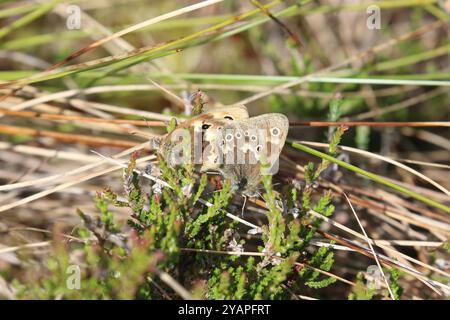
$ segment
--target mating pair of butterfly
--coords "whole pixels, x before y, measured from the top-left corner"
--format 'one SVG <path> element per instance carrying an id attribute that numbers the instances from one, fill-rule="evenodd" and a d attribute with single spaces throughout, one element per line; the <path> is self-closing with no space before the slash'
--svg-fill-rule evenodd
<path id="1" fill-rule="evenodd" d="M 231 191 L 247 196 L 254 196 L 263 174 L 274 174 L 278 171 L 279 157 L 288 133 L 289 125 L 287 117 L 281 114 L 273 113 L 250 117 L 245 106 L 212 109 L 179 124 L 159 141 L 158 153 L 168 165 L 173 167 L 188 162 L 195 165 L 196 171 L 205 172 L 215 171 L 219 173 L 226 179 L 231 181 Z"/>

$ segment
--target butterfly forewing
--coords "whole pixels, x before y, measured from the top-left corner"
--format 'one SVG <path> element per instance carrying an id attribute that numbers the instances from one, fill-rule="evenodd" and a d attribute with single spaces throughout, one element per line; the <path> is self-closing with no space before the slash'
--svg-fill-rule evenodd
<path id="1" fill-rule="evenodd" d="M 220 108 L 216 108 L 194 117 L 179 124 L 174 130 L 163 137 L 159 143 L 158 154 L 171 166 L 175 166 L 188 163 L 194 164 L 201 170 L 213 169 L 214 166 L 209 159 L 205 164 L 202 158 L 211 159 L 214 155 L 215 150 L 208 146 L 209 142 L 205 142 L 205 134 L 209 132 L 209 128 L 218 126 L 218 122 L 236 121 L 249 118 L 246 106 L 236 106 L 238 107 Z M 205 155 L 202 153 L 205 149 Z"/>

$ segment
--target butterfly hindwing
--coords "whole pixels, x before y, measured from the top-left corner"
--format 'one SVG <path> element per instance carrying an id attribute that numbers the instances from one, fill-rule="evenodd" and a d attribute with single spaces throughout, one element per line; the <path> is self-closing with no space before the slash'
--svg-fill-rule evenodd
<path id="1" fill-rule="evenodd" d="M 274 174 L 278 171 L 279 157 L 287 136 L 289 125 L 287 117 L 281 114 L 267 114 L 227 124 L 224 128 L 225 139 L 224 154 L 224 164 L 218 169 L 224 177 L 230 179 L 234 188 L 245 194 L 251 194 L 256 188 L 261 179 L 262 174 Z M 234 131 L 233 140 L 229 139 Z M 229 159 L 233 161 L 226 161 Z"/>

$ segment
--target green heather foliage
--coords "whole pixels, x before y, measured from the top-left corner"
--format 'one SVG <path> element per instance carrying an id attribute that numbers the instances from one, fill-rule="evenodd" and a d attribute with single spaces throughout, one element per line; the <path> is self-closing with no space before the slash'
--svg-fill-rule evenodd
<path id="1" fill-rule="evenodd" d="M 247 247 L 246 241 L 239 238 L 240 225 L 226 217 L 226 208 L 231 198 L 230 185 L 226 182 L 220 191 L 214 193 L 209 200 L 213 205 L 209 207 L 199 205 L 198 201 L 206 186 L 206 176 L 202 176 L 197 183 L 193 177 L 192 168 L 172 169 L 161 163 L 163 178 L 174 186 L 174 190 L 162 189 L 154 185 L 147 194 L 143 192 L 144 180 L 131 170 L 124 170 L 124 187 L 127 200 L 123 201 L 108 188 L 94 199 L 100 215 L 94 218 L 78 210 L 85 226 L 77 231 L 82 242 L 55 241 L 53 247 L 55 254 L 47 262 L 45 270 L 34 273 L 35 279 L 24 284 L 15 283 L 21 298 L 50 299 L 61 297 L 67 299 L 165 299 L 167 295 L 177 297 L 174 293 L 158 276 L 158 269 L 168 273 L 184 286 L 197 294 L 197 298 L 218 299 L 275 299 L 290 298 L 293 292 L 300 293 L 302 284 L 318 290 L 334 282 L 334 278 L 321 278 L 319 272 L 309 269 L 306 265 L 328 271 L 333 265 L 333 253 L 326 248 L 315 250 L 308 247 L 320 220 L 310 221 L 304 209 L 310 206 L 309 202 L 302 205 L 302 214 L 296 219 L 291 216 L 283 216 L 283 211 L 279 206 L 282 201 L 272 189 L 270 176 L 264 179 L 265 192 L 264 196 L 269 210 L 267 214 L 268 224 L 263 227 L 262 240 L 257 250 L 267 253 L 265 257 L 242 256 L 208 253 L 200 250 L 237 251 Z M 67 271 L 70 265 L 77 265 L 81 270 L 80 289 L 69 289 L 67 283 L 71 274 Z M 116 223 L 111 206 L 128 207 L 131 213 L 127 225 Z M 329 194 L 325 194 L 314 206 L 315 211 L 329 216 L 333 211 Z M 198 252 L 180 250 L 183 248 L 198 249 Z"/>
<path id="2" fill-rule="evenodd" d="M 398 269 L 394 268 L 390 269 L 388 271 L 390 275 L 390 287 L 393 293 L 396 300 L 400 300 L 403 292 L 403 288 L 399 285 L 400 272 Z"/>
<path id="3" fill-rule="evenodd" d="M 306 290 L 323 288 L 335 282 L 336 278 L 324 276 L 318 270 L 329 271 L 333 265 L 333 252 L 327 247 L 316 248 L 310 244 L 322 220 L 309 216 L 310 209 L 329 218 L 333 213 L 331 191 L 318 196 L 314 186 L 320 175 L 330 164 L 324 160 L 316 169 L 311 162 L 305 168 L 305 183 L 302 187 L 295 183 L 282 195 L 272 189 L 272 176 L 264 176 L 262 183 L 265 190 L 262 196 L 268 208 L 260 239 L 247 240 L 242 236 L 248 229 L 225 215 L 234 209 L 229 204 L 233 198 L 229 182 L 224 182 L 221 189 L 210 192 L 206 175 L 197 176 L 190 165 L 173 169 L 160 160 L 161 179 L 167 182 L 174 189 L 164 187 L 143 177 L 135 171 L 137 154 L 133 154 L 123 174 L 124 197 L 120 197 L 108 188 L 94 198 L 95 204 L 100 214 L 94 216 L 77 210 L 85 225 L 77 230 L 80 241 L 55 241 L 53 247 L 55 253 L 47 262 L 45 270 L 37 270 L 33 275 L 34 279 L 23 284 L 16 283 L 20 298 L 109 299 L 154 299 L 179 298 L 179 294 L 159 277 L 161 273 L 168 274 L 192 293 L 194 298 L 213 299 L 290 299 Z M 329 153 L 334 155 L 345 128 L 337 128 L 331 138 Z M 128 208 L 130 213 L 127 223 L 117 222 L 113 207 Z M 79 289 L 71 287 L 68 283 L 73 280 L 70 266 L 75 266 L 80 272 Z M 239 251 L 256 252 L 255 256 L 237 255 Z M 208 207 L 199 202 L 200 198 L 206 199 L 212 204 Z M 399 295 L 401 289 L 394 289 Z M 229 250 L 234 254 L 224 254 Z"/>

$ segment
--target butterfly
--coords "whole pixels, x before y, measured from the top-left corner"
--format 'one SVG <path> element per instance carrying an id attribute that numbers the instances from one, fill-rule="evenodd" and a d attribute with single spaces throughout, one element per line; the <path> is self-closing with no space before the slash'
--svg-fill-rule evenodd
<path id="1" fill-rule="evenodd" d="M 231 190 L 246 196 L 254 196 L 264 174 L 275 174 L 278 170 L 279 156 L 285 143 L 289 127 L 289 121 L 285 115 L 276 113 L 265 114 L 258 116 L 250 117 L 245 106 L 212 109 L 176 125 L 174 129 L 162 138 L 159 143 L 158 153 L 168 165 L 175 167 L 184 163 L 192 163 L 198 172 L 204 172 L 216 171 L 226 179 L 231 181 Z"/>

